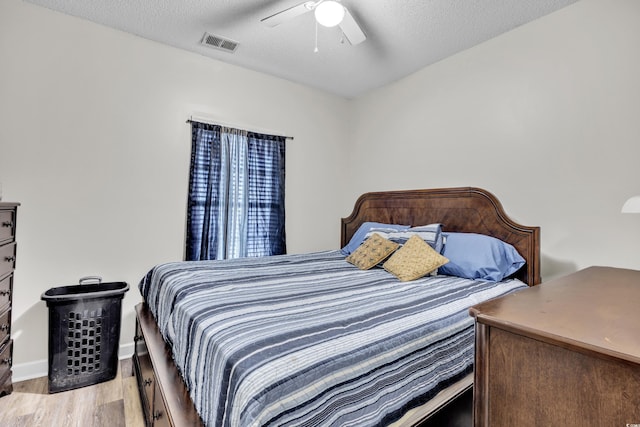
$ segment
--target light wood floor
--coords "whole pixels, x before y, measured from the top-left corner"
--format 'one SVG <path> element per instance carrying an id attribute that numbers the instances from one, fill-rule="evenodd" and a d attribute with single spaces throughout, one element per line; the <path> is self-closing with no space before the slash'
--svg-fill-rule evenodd
<path id="1" fill-rule="evenodd" d="M 29 380 L 13 384 L 13 393 L 0 398 L 0 426 L 5 427 L 111 427 L 144 427 L 141 406 L 135 378 L 132 374 L 131 360 L 123 360 L 120 364 L 118 374 L 114 380 L 55 394 L 48 394 L 48 381 L 46 377 Z"/>

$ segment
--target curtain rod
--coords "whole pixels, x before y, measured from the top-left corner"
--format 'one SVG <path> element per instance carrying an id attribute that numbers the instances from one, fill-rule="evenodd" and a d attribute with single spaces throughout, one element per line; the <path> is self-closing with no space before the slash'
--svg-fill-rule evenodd
<path id="1" fill-rule="evenodd" d="M 239 129 L 247 126 L 233 125 L 216 120 L 212 118 L 207 118 L 199 116 L 191 116 L 186 120 L 186 124 L 187 123 L 197 122 L 234 128 Z M 285 135 L 280 132 L 273 131 L 267 130 L 262 130 L 253 128 L 251 129 L 243 129 L 251 132 L 267 134 L 284 137 L 286 139 L 294 140 L 294 137 Z"/>

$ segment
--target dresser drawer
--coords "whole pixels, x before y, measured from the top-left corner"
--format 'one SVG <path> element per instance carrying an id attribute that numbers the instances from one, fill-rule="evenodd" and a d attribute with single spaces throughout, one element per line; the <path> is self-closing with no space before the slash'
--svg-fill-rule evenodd
<path id="1" fill-rule="evenodd" d="M 153 423 L 153 427 L 172 427 L 168 416 L 168 412 L 162 398 L 162 395 L 156 382 L 154 393 L 153 413 L 152 415 Z"/>
<path id="2" fill-rule="evenodd" d="M 10 335 L 11 325 L 11 310 L 6 310 L 4 313 L 0 314 L 0 346 L 8 339 Z"/>
<path id="3" fill-rule="evenodd" d="M 11 362 L 12 348 L 12 341 L 10 341 L 3 347 L 0 346 L 1 353 L 0 354 L 0 397 L 9 394 L 13 391 L 12 382 Z"/>
<path id="4" fill-rule="evenodd" d="M 11 320 L 14 278 L 13 274 L 16 264 L 16 223 L 18 203 L 0 202 L 0 397 L 12 393 L 13 389 L 12 382 L 12 363 L 13 341 L 11 335 Z"/>
<path id="5" fill-rule="evenodd" d="M 4 375 L 6 371 L 10 370 L 12 365 L 12 348 L 13 342 L 14 341 L 10 340 L 2 346 L 0 346 L 0 376 Z"/>
<path id="6" fill-rule="evenodd" d="M 13 240 L 15 235 L 15 210 L 0 210 L 0 242 L 6 241 Z"/>
<path id="7" fill-rule="evenodd" d="M 16 244 L 12 242 L 11 244 L 0 246 L 0 278 L 13 270 L 15 266 Z"/>
<path id="8" fill-rule="evenodd" d="M 150 357 L 143 334 L 138 321 L 136 321 L 136 331 L 134 339 L 134 367 L 136 374 L 140 396 L 144 414 L 148 425 L 152 425 L 153 408 L 155 384 L 155 377 Z"/>
<path id="9" fill-rule="evenodd" d="M 2 279 L 0 279 L 0 313 L 6 307 L 11 305 L 12 299 L 12 289 L 13 275 L 9 275 Z"/>

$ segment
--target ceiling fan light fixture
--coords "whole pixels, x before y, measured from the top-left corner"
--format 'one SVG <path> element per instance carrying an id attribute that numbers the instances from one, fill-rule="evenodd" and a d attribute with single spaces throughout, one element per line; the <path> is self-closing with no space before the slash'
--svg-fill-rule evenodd
<path id="1" fill-rule="evenodd" d="M 326 27 L 333 27 L 341 23 L 344 18 L 345 14 L 345 9 L 341 4 L 336 1 L 330 0 L 326 0 L 321 3 L 315 8 L 314 12 L 316 20 L 318 23 Z"/>

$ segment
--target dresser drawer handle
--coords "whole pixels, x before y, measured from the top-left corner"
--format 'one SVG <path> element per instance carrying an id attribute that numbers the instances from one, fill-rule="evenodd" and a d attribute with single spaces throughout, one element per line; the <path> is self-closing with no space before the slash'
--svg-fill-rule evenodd
<path id="1" fill-rule="evenodd" d="M 1 360 L 0 361 L 1 364 L 5 364 L 10 365 L 12 364 L 12 359 L 10 356 L 9 358 L 5 358 Z"/>
<path id="2" fill-rule="evenodd" d="M 8 228 L 12 228 L 14 224 L 12 221 L 4 221 L 6 222 L 2 222 L 2 227 Z"/>
<path id="3" fill-rule="evenodd" d="M 11 292 L 8 290 L 0 290 L 0 296 L 5 296 L 10 295 Z"/>
<path id="4" fill-rule="evenodd" d="M 8 256 L 4 258 L 6 262 L 11 262 L 15 261 L 15 257 L 13 256 Z"/>
<path id="5" fill-rule="evenodd" d="M 0 331 L 8 331 L 10 329 L 10 325 L 6 324 L 2 324 L 1 326 L 0 324 Z"/>

